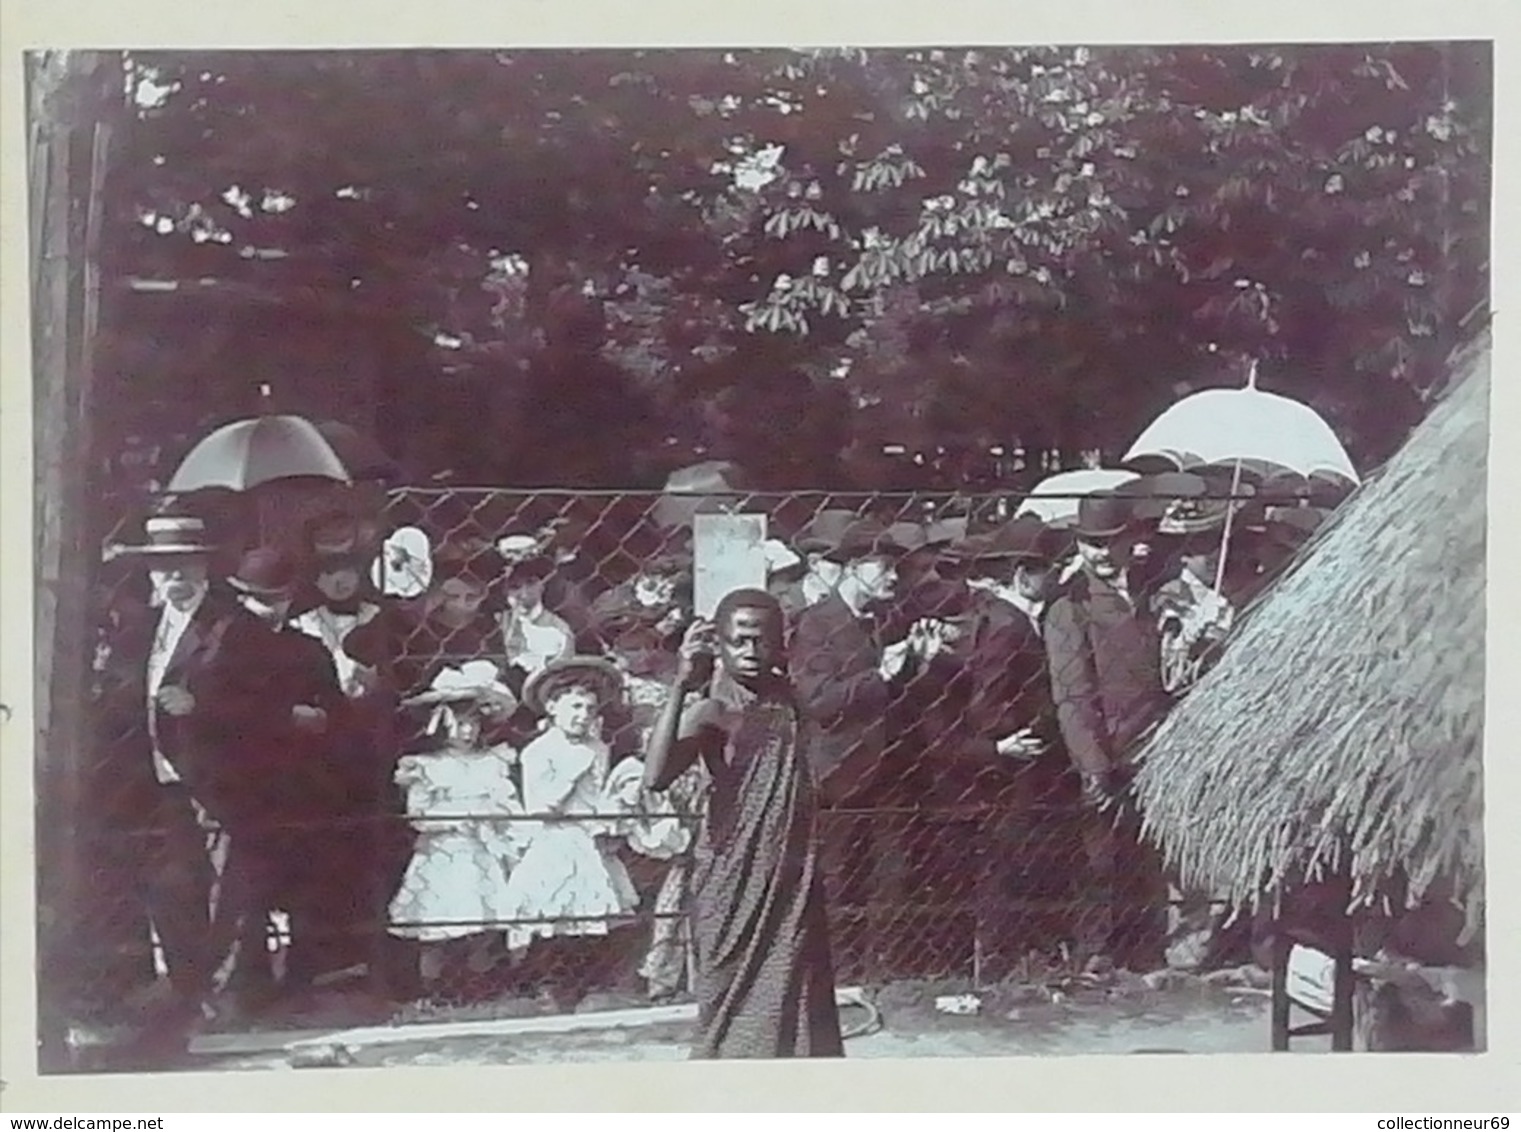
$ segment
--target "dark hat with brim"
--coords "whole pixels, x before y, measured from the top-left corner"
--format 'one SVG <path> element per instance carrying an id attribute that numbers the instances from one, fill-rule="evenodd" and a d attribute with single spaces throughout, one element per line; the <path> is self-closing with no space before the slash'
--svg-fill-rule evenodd
<path id="1" fill-rule="evenodd" d="M 551 662 L 527 681 L 523 693 L 523 703 L 536 713 L 545 713 L 548 702 L 568 687 L 586 685 L 595 691 L 602 707 L 620 700 L 624 686 L 622 673 L 614 663 L 601 657 L 574 656 Z"/>
<path id="2" fill-rule="evenodd" d="M 830 508 L 821 511 L 802 528 L 794 542 L 797 549 L 804 554 L 824 554 L 838 545 L 840 540 L 851 526 L 859 521 L 859 517 L 855 512 L 840 508 Z"/>
<path id="3" fill-rule="evenodd" d="M 1132 529 L 1137 521 L 1131 499 L 1112 490 L 1094 493 L 1079 500 L 1077 520 L 1072 527 L 1073 534 L 1080 539 L 1107 539 L 1116 537 Z"/>
<path id="4" fill-rule="evenodd" d="M 164 515 L 147 518 L 145 525 L 146 542 L 142 545 L 113 547 L 113 555 L 148 557 L 196 557 L 209 555 L 217 550 L 208 539 L 205 521 L 198 517 Z"/>
<path id="5" fill-rule="evenodd" d="M 857 561 L 877 556 L 896 559 L 912 552 L 914 548 L 895 535 L 890 527 L 874 519 L 864 518 L 858 520 L 845 529 L 836 545 L 823 552 L 828 559 L 841 563 Z"/>
<path id="6" fill-rule="evenodd" d="M 253 548 L 244 554 L 236 570 L 228 579 L 228 584 L 238 592 L 259 598 L 282 598 L 294 595 L 299 582 L 299 576 L 294 560 L 281 549 L 264 546 Z"/>
<path id="7" fill-rule="evenodd" d="M 1026 513 L 999 527 L 980 535 L 972 536 L 952 546 L 947 555 L 953 562 L 960 564 L 1007 564 L 1017 562 L 1051 562 L 1061 555 L 1065 541 L 1061 533 L 1050 528 L 1036 516 Z"/>
<path id="8" fill-rule="evenodd" d="M 941 580 L 917 586 L 907 595 L 906 603 L 914 615 L 933 619 L 952 620 L 963 618 L 969 615 L 974 607 L 972 594 L 965 584 Z"/>

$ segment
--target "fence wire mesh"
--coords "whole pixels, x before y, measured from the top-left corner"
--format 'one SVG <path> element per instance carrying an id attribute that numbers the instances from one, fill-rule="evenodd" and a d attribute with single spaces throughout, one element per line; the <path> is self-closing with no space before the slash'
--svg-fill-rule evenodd
<path id="1" fill-rule="evenodd" d="M 259 656 L 229 655 L 227 667 L 258 713 L 321 701 L 325 730 L 266 732 L 290 737 L 207 799 L 155 776 L 144 673 L 160 620 L 141 559 L 115 559 L 100 571 L 91 750 L 61 785 L 75 829 L 68 907 L 57 908 L 43 976 L 84 1014 L 123 1017 L 158 986 L 227 985 L 226 1001 L 275 1025 L 295 1019 L 313 992 L 352 984 L 409 1009 L 571 1009 L 592 999 L 677 1001 L 691 993 L 692 952 L 685 916 L 705 787 L 700 764 L 659 794 L 639 781 L 646 740 L 676 673 L 677 645 L 693 615 L 693 513 L 718 510 L 765 517 L 767 537 L 792 552 L 770 560 L 769 587 L 789 613 L 789 659 L 803 713 L 837 750 L 839 772 L 824 784 L 816 834 L 839 984 L 954 978 L 984 984 L 1101 956 L 1135 967 L 1156 963 L 1181 931 L 1155 852 L 1140 840 L 1120 782 L 1113 806 L 1075 771 L 1084 728 L 1132 710 L 1154 685 L 1160 708 L 1196 678 L 1210 646 L 1292 556 L 1310 525 L 1265 521 L 1260 499 L 1233 512 L 1225 570 L 1218 570 L 1219 528 L 1199 539 L 1142 529 L 1121 612 L 1093 597 L 1076 621 L 1087 651 L 1053 643 L 1060 593 L 1072 596 L 1076 550 L 1067 543 L 1045 577 L 1016 573 L 1011 556 L 969 560 L 962 548 L 1005 532 L 1021 501 L 1013 496 L 756 495 L 720 497 L 404 488 L 390 493 L 287 494 L 211 524 L 228 543 L 278 542 L 303 555 L 306 584 L 292 626 L 333 662 L 306 699 L 278 695 Z M 862 619 L 821 610 L 835 581 L 811 540 L 842 514 L 872 517 L 896 532 L 896 584 Z M 545 663 L 570 656 L 603 658 L 617 678 L 616 694 L 602 696 L 593 746 L 551 742 L 533 690 Z M 336 506 L 358 519 L 358 544 L 314 559 L 309 519 Z M 440 673 L 488 660 L 497 690 L 469 699 L 441 695 Z M 939 652 L 914 651 L 888 680 L 877 661 L 933 622 Z M 1126 745 L 1139 730 L 1086 741 Z M 865 659 L 843 637 L 871 642 Z"/>

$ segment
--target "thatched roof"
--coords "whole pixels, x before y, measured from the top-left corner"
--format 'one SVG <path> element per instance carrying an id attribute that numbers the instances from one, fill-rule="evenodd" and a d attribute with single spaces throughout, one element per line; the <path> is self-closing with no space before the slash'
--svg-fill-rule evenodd
<path id="1" fill-rule="evenodd" d="M 1217 663 L 1155 732 L 1143 752 L 1137 791 L 1149 828 L 1184 881 L 1245 904 L 1320 867 L 1338 865 L 1348 850 L 1359 899 L 1371 899 L 1392 876 L 1407 874 L 1412 898 L 1440 885 L 1464 901 L 1471 916 L 1482 907 L 1482 751 L 1485 625 L 1486 464 L 1488 439 L 1489 350 L 1487 340 L 1468 351 L 1455 367 L 1459 379 L 1389 464 L 1343 506 L 1291 571 L 1250 611 Z"/>

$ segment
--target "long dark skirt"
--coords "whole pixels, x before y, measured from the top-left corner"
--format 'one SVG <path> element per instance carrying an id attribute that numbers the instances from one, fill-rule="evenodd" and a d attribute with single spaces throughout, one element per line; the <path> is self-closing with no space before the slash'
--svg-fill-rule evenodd
<path id="1" fill-rule="evenodd" d="M 726 750 L 708 762 L 712 781 L 708 810 L 694 865 L 692 902 L 696 992 L 699 1004 L 699 1034 L 691 1055 L 698 1059 L 828 1057 L 843 1055 L 825 908 L 815 845 L 813 785 L 797 741 L 794 709 L 783 703 L 755 701 L 734 707 Z"/>

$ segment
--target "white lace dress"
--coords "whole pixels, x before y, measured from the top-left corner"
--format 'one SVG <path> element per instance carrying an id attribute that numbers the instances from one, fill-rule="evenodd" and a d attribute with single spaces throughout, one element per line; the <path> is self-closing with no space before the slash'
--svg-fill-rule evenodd
<path id="1" fill-rule="evenodd" d="M 525 808 L 530 815 L 557 815 L 529 822 L 529 842 L 508 882 L 504 904 L 509 919 L 535 921 L 510 926 L 506 933 L 509 948 L 519 952 L 539 937 L 604 935 L 638 905 L 638 895 L 623 864 L 603 842 L 618 832 L 625 803 L 606 792 L 609 752 L 605 743 L 573 741 L 553 728 L 526 745 L 520 760 Z"/>
<path id="2" fill-rule="evenodd" d="M 430 942 L 463 937 L 502 928 L 508 916 L 508 886 L 511 867 L 521 855 L 524 839 L 520 821 L 492 821 L 493 817 L 521 816 L 524 809 L 512 776 L 515 753 L 506 745 L 480 750 L 451 747 L 401 758 L 394 778 L 407 792 L 407 811 L 419 836 L 409 866 L 390 905 L 391 934 Z"/>

